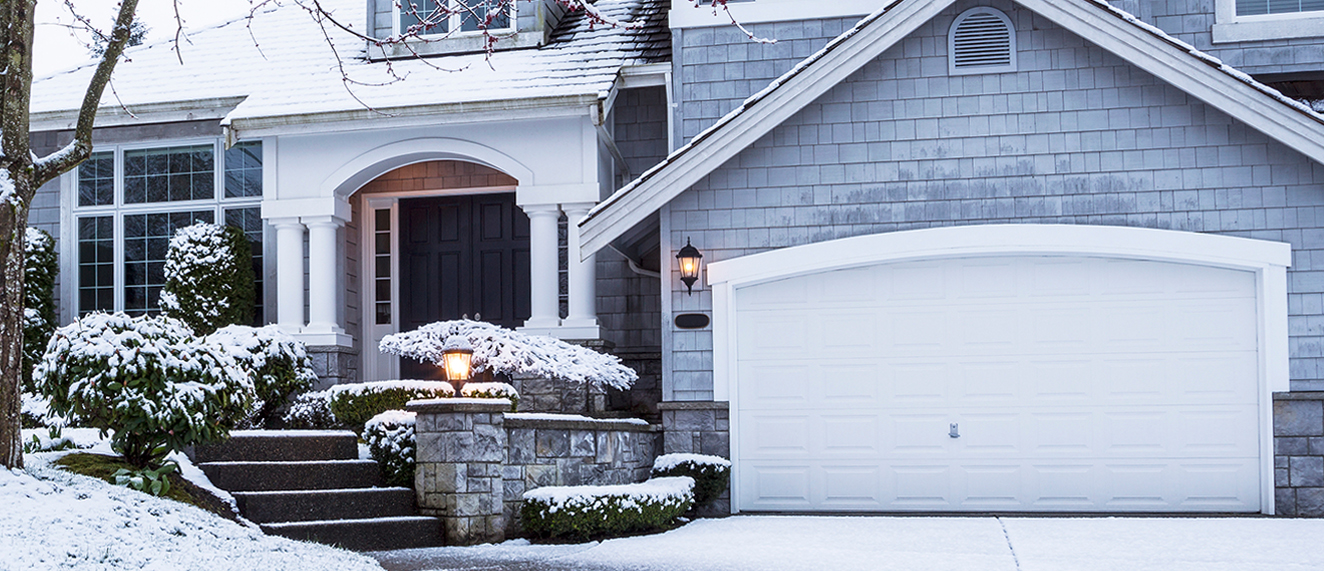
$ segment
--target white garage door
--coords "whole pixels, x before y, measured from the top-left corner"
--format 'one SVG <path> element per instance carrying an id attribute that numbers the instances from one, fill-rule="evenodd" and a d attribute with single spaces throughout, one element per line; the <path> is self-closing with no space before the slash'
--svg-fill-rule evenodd
<path id="1" fill-rule="evenodd" d="M 1007 256 L 896 263 L 798 277 L 735 289 L 736 381 L 737 502 L 741 510 L 814 511 L 1260 511 L 1260 482 L 1255 275 L 1250 272 L 1181 264 L 1083 257 Z"/>

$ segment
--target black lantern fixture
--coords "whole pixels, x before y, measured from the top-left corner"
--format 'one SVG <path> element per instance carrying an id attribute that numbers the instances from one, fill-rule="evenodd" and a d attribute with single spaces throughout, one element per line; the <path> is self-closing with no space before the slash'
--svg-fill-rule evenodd
<path id="1" fill-rule="evenodd" d="M 465 382 L 469 381 L 472 375 L 472 364 L 473 348 L 465 337 L 458 335 L 453 335 L 446 340 L 442 350 L 442 362 L 446 379 L 452 386 L 458 396 Z"/>
<path id="2" fill-rule="evenodd" d="M 687 286 L 688 294 L 692 294 L 694 284 L 698 279 L 700 263 L 702 256 L 699 250 L 691 245 L 688 237 L 687 244 L 678 253 L 676 257 L 679 262 L 679 267 L 682 281 Z"/>

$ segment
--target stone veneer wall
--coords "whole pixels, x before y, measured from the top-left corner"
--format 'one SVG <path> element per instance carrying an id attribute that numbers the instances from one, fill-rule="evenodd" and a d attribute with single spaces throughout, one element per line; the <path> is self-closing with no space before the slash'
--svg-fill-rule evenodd
<path id="1" fill-rule="evenodd" d="M 1276 513 L 1281 516 L 1312 517 L 1324 517 L 1324 392 L 1289 392 L 1274 394 L 1274 422 Z"/>
<path id="2" fill-rule="evenodd" d="M 306 349 L 317 377 L 314 390 L 324 390 L 336 384 L 353 383 L 359 382 L 359 351 L 355 348 L 330 345 L 328 346 L 308 346 Z"/>
<path id="3" fill-rule="evenodd" d="M 653 462 L 661 448 L 660 427 L 635 421 L 587 419 L 579 420 L 547 418 L 541 415 L 534 417 L 515 414 L 506 416 L 504 425 L 507 436 L 505 462 L 502 468 L 504 512 L 507 536 L 517 535 L 521 529 L 519 515 L 524 491 L 546 486 L 604 485 L 635 483 L 648 479 Z"/>
<path id="4" fill-rule="evenodd" d="M 691 453 L 711 455 L 730 459 L 729 403 L 708 401 L 674 401 L 659 403 L 659 409 L 662 415 L 664 440 L 662 453 Z M 722 517 L 730 515 L 730 485 L 712 504 L 695 509 L 695 515 L 702 517 Z"/>

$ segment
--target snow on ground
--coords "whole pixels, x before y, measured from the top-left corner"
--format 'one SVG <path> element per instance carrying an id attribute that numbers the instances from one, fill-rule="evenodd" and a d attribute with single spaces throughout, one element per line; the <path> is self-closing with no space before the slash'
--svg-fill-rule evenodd
<path id="1" fill-rule="evenodd" d="M 418 571 L 438 569 L 501 569 L 505 571 L 671 571 L 866 570 L 1057 571 L 1290 571 L 1324 568 L 1324 551 L 1315 548 L 1324 530 L 1324 520 L 1257 518 L 1079 518 L 738 516 L 719 520 L 699 520 L 663 534 L 573 545 L 530 545 L 523 540 L 476 547 L 419 549 L 371 554 L 389 571 Z"/>
<path id="2" fill-rule="evenodd" d="M 119 569 L 167 570 L 185 569 L 216 570 L 302 570 L 352 571 L 381 569 L 372 560 L 357 554 L 325 546 L 268 536 L 202 510 L 57 469 L 50 463 L 62 453 L 26 455 L 27 470 L 0 471 L 0 567 L 4 571 L 59 569 L 102 570 Z"/>

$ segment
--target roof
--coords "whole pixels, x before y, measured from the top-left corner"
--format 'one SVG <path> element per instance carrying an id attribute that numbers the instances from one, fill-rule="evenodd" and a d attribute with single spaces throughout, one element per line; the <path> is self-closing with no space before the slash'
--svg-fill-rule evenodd
<path id="1" fill-rule="evenodd" d="M 580 222 L 581 254 L 587 256 L 600 250 L 849 76 L 953 4 L 955 0 L 896 0 L 865 18 L 744 102 L 652 168 L 599 204 Z M 1020 5 L 1043 16 L 1311 158 L 1324 164 L 1324 116 L 1216 59 L 1114 7 L 1105 0 L 1015 0 Z"/>
<path id="2" fill-rule="evenodd" d="M 494 52 L 370 62 L 364 58 L 366 43 L 328 24 L 324 31 L 298 2 L 291 2 L 239 19 L 188 33 L 176 56 L 172 40 L 127 49 L 100 104 L 109 111 L 123 106 L 157 108 L 170 104 L 243 98 L 224 118 L 225 124 L 281 120 L 301 123 L 377 116 L 424 106 L 434 113 L 454 112 L 456 107 L 506 101 L 607 96 L 621 67 L 670 60 L 670 41 L 664 0 L 599 0 L 595 5 L 607 18 L 643 24 L 638 27 L 594 26 L 582 12 L 568 15 L 545 47 Z M 96 62 L 34 81 L 32 98 L 34 118 L 70 115 L 76 110 Z M 324 0 L 320 2 L 342 23 L 366 22 L 366 0 Z M 355 83 L 348 88 L 343 81 L 340 66 Z"/>

